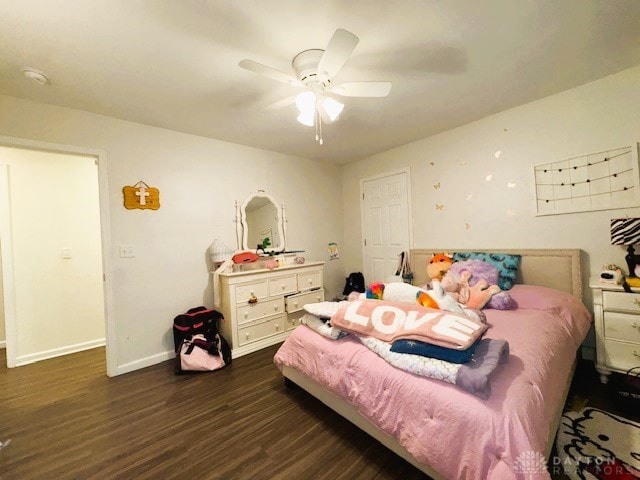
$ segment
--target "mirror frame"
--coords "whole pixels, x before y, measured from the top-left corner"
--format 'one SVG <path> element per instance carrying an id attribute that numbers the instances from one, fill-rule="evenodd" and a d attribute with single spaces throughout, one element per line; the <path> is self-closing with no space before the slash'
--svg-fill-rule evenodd
<path id="1" fill-rule="evenodd" d="M 248 228 L 246 214 L 246 208 L 253 199 L 258 198 L 265 198 L 271 202 L 276 209 L 278 218 L 278 222 L 277 227 L 280 239 L 280 245 L 276 247 L 269 247 L 263 251 L 266 253 L 278 253 L 286 250 L 286 222 L 284 204 L 279 204 L 274 197 L 262 190 L 258 190 L 260 191 L 250 194 L 240 206 L 236 201 L 236 213 L 238 247 L 242 250 L 256 252 L 256 249 L 252 248 L 248 245 Z"/>

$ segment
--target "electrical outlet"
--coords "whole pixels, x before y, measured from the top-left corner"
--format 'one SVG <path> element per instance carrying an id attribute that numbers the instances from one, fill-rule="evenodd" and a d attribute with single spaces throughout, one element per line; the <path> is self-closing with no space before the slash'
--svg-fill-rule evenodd
<path id="1" fill-rule="evenodd" d="M 62 248 L 61 251 L 61 255 L 62 259 L 71 259 L 72 257 L 70 248 Z"/>
<path id="2" fill-rule="evenodd" d="M 120 245 L 119 248 L 119 256 L 122 258 L 133 258 L 136 256 L 135 253 L 135 246 L 133 245 Z"/>

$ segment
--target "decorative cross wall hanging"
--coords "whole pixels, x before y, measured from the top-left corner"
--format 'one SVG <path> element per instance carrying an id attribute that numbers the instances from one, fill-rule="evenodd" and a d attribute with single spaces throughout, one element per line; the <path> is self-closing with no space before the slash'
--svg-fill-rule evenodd
<path id="1" fill-rule="evenodd" d="M 143 181 L 140 181 L 133 186 L 127 186 L 123 187 L 124 203 L 125 208 L 130 209 L 149 209 L 156 210 L 160 208 L 159 196 L 159 192 L 158 188 L 150 187 Z"/>

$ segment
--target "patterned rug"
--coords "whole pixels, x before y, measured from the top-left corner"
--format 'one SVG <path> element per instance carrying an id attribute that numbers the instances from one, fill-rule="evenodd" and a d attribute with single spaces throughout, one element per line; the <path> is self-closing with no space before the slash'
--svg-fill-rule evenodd
<path id="1" fill-rule="evenodd" d="M 640 424 L 595 408 L 584 408 L 577 412 L 568 412 L 563 415 L 556 439 L 557 457 L 550 459 L 552 463 L 563 468 L 566 475 L 573 480 L 617 480 L 640 479 Z"/>

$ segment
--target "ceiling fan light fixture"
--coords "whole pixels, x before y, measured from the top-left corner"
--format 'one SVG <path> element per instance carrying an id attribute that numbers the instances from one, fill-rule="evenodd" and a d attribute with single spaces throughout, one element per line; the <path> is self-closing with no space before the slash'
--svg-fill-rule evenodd
<path id="1" fill-rule="evenodd" d="M 315 112 L 313 109 L 312 111 L 302 112 L 298 115 L 297 120 L 300 123 L 306 126 L 313 127 L 315 123 Z"/>
<path id="2" fill-rule="evenodd" d="M 330 97 L 325 97 L 321 102 L 322 107 L 328 115 L 331 122 L 335 121 L 338 118 L 345 105 Z"/>
<path id="3" fill-rule="evenodd" d="M 315 111 L 316 105 L 316 94 L 310 91 L 306 91 L 301 93 L 296 96 L 296 106 L 301 113 L 304 114 L 310 113 L 311 115 Z"/>

